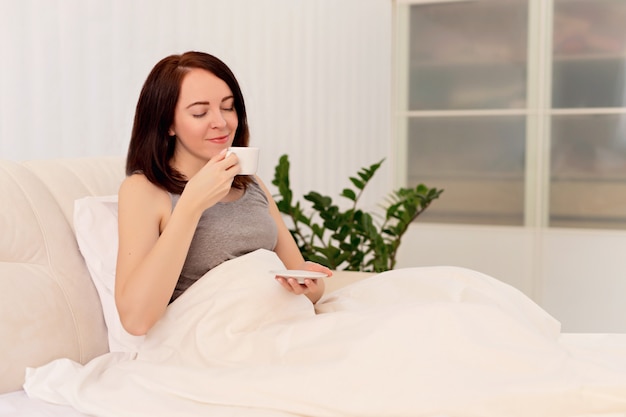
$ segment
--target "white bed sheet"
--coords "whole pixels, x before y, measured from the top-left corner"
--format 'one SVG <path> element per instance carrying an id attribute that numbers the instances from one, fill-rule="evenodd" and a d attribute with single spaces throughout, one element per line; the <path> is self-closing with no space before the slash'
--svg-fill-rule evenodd
<path id="1" fill-rule="evenodd" d="M 76 410 L 70 406 L 58 405 L 27 397 L 25 391 L 21 390 L 0 395 L 0 417 L 92 417 Z M 626 334 L 598 334 L 562 334 L 560 338 L 562 343 L 578 353 L 586 349 L 591 349 L 597 359 L 599 350 L 604 351 L 604 355 L 599 355 L 609 361 L 614 361 L 616 355 L 626 358 Z M 618 413 L 609 413 L 605 414 L 598 414 L 597 417 L 622 417 L 626 414 Z"/>
<path id="2" fill-rule="evenodd" d="M 626 412 L 626 351 L 623 338 L 562 336 L 559 323 L 517 290 L 481 273 L 461 268 L 445 267 L 409 268 L 382 273 L 328 295 L 314 307 L 303 297 L 295 297 L 281 289 L 269 271 L 284 267 L 274 252 L 260 250 L 224 263 L 210 271 L 171 305 L 162 320 L 151 330 L 136 355 L 118 352 L 104 355 L 83 366 L 68 360 L 57 360 L 45 366 L 27 371 L 25 390 L 29 395 L 103 417 L 172 417 L 172 409 L 177 417 L 283 417 L 287 416 L 348 417 L 573 417 L 624 416 Z"/>
<path id="3" fill-rule="evenodd" d="M 562 333 L 559 339 L 563 345 L 580 356 L 585 356 L 585 351 L 589 351 L 595 360 L 602 359 L 611 364 L 620 363 L 626 363 L 626 334 L 610 334 L 600 333 L 596 334 Z M 82 413 L 69 406 L 52 404 L 33 398 L 29 398 L 24 391 L 20 390 L 15 392 L 0 394 L 0 417 L 93 417 Z M 605 414 L 595 414 L 590 417 L 626 417 L 626 412 L 620 413 L 609 412 Z M 603 354 L 598 355 L 599 351 Z"/>
<path id="4" fill-rule="evenodd" d="M 410 268 L 383 273 L 331 293 L 313 307 L 304 297 L 295 297 L 281 289 L 269 271 L 283 267 L 275 253 L 261 250 L 227 262 L 210 271 L 171 305 L 162 320 L 151 331 L 136 354 L 119 352 L 102 355 L 84 366 L 64 359 L 27 371 L 24 388 L 30 396 L 103 417 L 302 417 L 601 417 L 626 416 L 626 338 L 622 335 L 562 335 L 557 321 L 515 289 L 476 271 L 450 267 Z"/>
<path id="5" fill-rule="evenodd" d="M 13 392 L 4 394 L 0 394 L 0 417 L 90 417 L 80 412 L 69 406 L 57 405 L 46 402 L 36 399 L 29 398 L 23 390 Z"/>

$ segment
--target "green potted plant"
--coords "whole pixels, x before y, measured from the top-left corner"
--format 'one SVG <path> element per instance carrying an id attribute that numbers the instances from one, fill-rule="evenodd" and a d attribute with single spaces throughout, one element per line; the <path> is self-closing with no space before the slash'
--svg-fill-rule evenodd
<path id="1" fill-rule="evenodd" d="M 349 177 L 353 187 L 344 188 L 340 196 L 350 200 L 349 208 L 343 210 L 333 202 L 332 198 L 312 191 L 302 197 L 310 203 L 309 213 L 304 205 L 294 199 L 290 184 L 288 155 L 282 155 L 276 167 L 272 184 L 278 187 L 278 193 L 275 197 L 279 210 L 291 220 L 290 230 L 305 259 L 319 263 L 336 270 L 379 272 L 393 269 L 396 263 L 396 256 L 404 234 L 410 225 L 444 191 L 421 184 L 413 188 L 399 188 L 388 195 L 381 214 L 367 212 L 357 207 L 360 198 L 366 186 L 384 161 L 384 159 L 368 167 L 361 168 L 355 177 Z"/>

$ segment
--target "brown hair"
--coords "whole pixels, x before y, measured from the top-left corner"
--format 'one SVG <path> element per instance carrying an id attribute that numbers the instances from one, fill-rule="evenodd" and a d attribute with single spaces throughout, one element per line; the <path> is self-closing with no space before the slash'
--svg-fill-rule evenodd
<path id="1" fill-rule="evenodd" d="M 137 103 L 126 163 L 126 174 L 131 175 L 137 172 L 143 173 L 149 181 L 169 192 L 181 194 L 186 184 L 187 180 L 182 174 L 171 167 L 170 162 L 173 156 L 176 139 L 168 134 L 174 119 L 175 109 L 179 96 L 183 78 L 190 69 L 197 68 L 207 70 L 225 82 L 233 94 L 234 106 L 238 119 L 238 125 L 232 146 L 249 146 L 249 131 L 243 95 L 235 76 L 225 63 L 214 56 L 201 52 L 191 51 L 178 55 L 171 55 L 158 62 L 151 71 L 143 86 Z M 244 188 L 253 180 L 248 176 L 236 176 L 233 182 L 234 188 Z"/>

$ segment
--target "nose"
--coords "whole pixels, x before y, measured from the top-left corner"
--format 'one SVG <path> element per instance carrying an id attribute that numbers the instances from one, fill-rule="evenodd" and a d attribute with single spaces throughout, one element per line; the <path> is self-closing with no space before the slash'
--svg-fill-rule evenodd
<path id="1" fill-rule="evenodd" d="M 226 121 L 221 112 L 219 111 L 213 111 L 215 112 L 211 112 L 210 125 L 211 128 L 222 128 L 226 125 Z"/>

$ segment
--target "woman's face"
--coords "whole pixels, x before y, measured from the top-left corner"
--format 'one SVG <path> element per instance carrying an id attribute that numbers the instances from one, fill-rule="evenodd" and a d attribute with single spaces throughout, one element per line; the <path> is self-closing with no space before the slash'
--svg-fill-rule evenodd
<path id="1" fill-rule="evenodd" d="M 231 90 L 225 82 L 213 74 L 205 70 L 193 68 L 183 77 L 179 98 L 176 105 L 173 124 L 170 128 L 169 135 L 176 135 L 176 144 L 174 158 L 177 164 L 188 160 L 195 160 L 202 165 L 211 158 L 230 146 L 233 141 L 238 125 L 237 113 L 234 107 L 234 100 Z"/>

